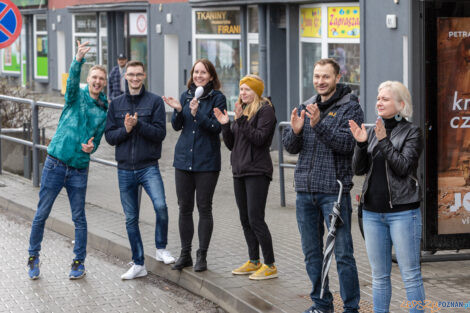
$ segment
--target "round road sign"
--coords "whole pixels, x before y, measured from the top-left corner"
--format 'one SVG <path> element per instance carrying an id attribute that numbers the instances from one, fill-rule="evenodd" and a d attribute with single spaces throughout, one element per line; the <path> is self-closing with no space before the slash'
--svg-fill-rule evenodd
<path id="1" fill-rule="evenodd" d="M 16 5 L 9 0 L 0 0 L 0 49 L 4 48 L 10 45 L 17 39 L 21 32 L 22 22 L 22 17 L 20 12 Z"/>

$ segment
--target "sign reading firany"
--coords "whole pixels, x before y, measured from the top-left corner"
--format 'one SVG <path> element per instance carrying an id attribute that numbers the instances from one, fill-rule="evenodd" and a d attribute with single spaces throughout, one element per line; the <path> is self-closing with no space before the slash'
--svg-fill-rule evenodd
<path id="1" fill-rule="evenodd" d="M 234 34 L 241 34 L 240 18 L 240 14 L 238 10 L 225 10 L 221 11 L 195 11 L 196 25 L 196 34 L 223 34 L 227 35 Z"/>
<path id="2" fill-rule="evenodd" d="M 20 8 L 35 7 L 42 7 L 46 8 L 47 6 L 47 0 L 12 0 L 13 3 Z"/>

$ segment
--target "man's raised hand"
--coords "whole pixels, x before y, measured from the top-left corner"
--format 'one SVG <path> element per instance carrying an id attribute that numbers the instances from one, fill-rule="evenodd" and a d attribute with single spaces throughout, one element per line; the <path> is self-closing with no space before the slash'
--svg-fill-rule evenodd
<path id="1" fill-rule="evenodd" d="M 89 41 L 84 42 L 86 43 L 81 44 L 79 40 L 77 40 L 77 45 L 78 47 L 75 59 L 77 60 L 75 61 L 81 62 L 81 61 L 86 54 L 91 48 L 92 47 L 87 47 L 88 43 L 89 45 Z"/>

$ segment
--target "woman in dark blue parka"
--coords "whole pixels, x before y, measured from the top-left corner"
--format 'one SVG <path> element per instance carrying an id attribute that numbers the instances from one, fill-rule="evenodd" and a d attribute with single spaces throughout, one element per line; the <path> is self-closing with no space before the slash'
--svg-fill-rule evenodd
<path id="1" fill-rule="evenodd" d="M 171 123 L 173 128 L 181 133 L 175 148 L 174 159 L 176 189 L 179 207 L 179 228 L 181 243 L 181 252 L 180 256 L 172 268 L 178 270 L 193 265 L 191 254 L 192 239 L 194 232 L 193 217 L 194 201 L 195 195 L 199 214 L 198 234 L 199 238 L 199 248 L 194 271 L 205 271 L 207 267 L 206 256 L 213 229 L 212 206 L 212 200 L 221 167 L 220 140 L 221 125 L 214 116 L 214 107 L 222 111 L 226 109 L 226 98 L 219 90 L 221 86 L 214 66 L 208 59 L 199 59 L 194 64 L 191 70 L 190 78 L 187 84 L 188 90 L 181 95 L 180 100 L 170 97 L 163 97 L 164 101 L 174 109 Z M 203 94 L 197 100 L 195 96 L 195 89 L 200 86 L 204 88 Z"/>

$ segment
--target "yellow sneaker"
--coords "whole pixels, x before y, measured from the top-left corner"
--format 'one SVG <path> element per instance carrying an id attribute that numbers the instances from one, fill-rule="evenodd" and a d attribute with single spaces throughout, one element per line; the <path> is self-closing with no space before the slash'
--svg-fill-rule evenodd
<path id="1" fill-rule="evenodd" d="M 263 264 L 262 267 L 253 274 L 249 276 L 249 279 L 256 280 L 261 280 L 270 279 L 278 277 L 277 269 L 275 265 L 271 267 L 267 265 Z"/>
<path id="2" fill-rule="evenodd" d="M 261 262 L 258 262 L 258 264 L 255 264 L 253 263 L 249 260 L 240 267 L 232 271 L 232 274 L 239 275 L 245 275 L 254 273 L 261 268 Z"/>

